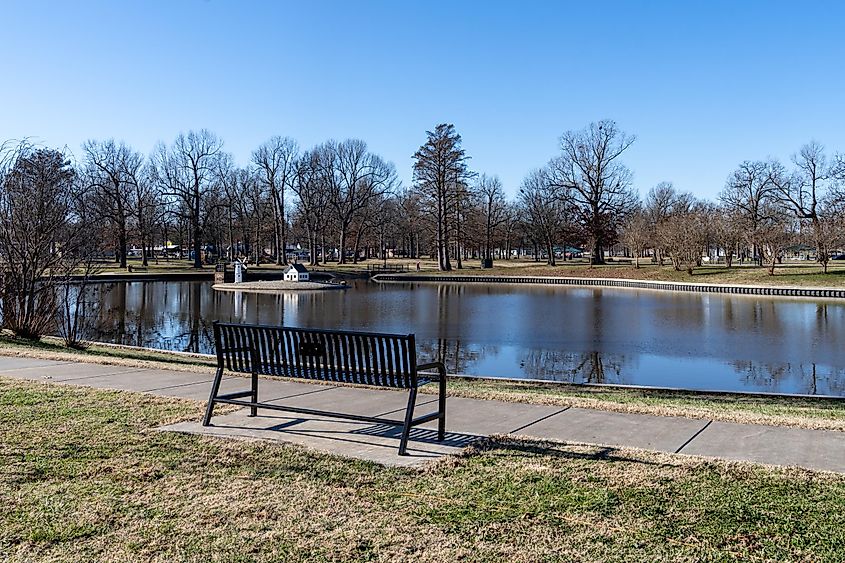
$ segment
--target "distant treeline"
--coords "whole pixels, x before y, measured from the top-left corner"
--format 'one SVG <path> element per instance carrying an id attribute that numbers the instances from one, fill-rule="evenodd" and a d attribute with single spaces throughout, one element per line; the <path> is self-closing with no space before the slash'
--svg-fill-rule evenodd
<path id="1" fill-rule="evenodd" d="M 708 255 L 721 256 L 729 267 L 736 256 L 773 266 L 790 246 L 805 245 L 825 268 L 832 252 L 845 246 L 842 209 L 845 189 L 845 155 L 829 155 L 815 142 L 802 147 L 787 166 L 777 161 L 743 162 L 731 173 L 717 202 L 707 202 L 661 182 L 641 198 L 623 159 L 635 139 L 607 119 L 561 135 L 558 155 L 526 175 L 514 198 L 507 198 L 497 175 L 470 169 L 468 155 L 453 124 L 440 124 L 427 133 L 414 158 L 412 186 L 401 186 L 393 164 L 371 152 L 362 140 L 329 141 L 303 151 L 290 137 L 274 137 L 255 149 L 247 166 L 237 167 L 220 139 L 206 129 L 181 134 L 170 144 L 160 144 L 147 156 L 121 142 L 89 140 L 76 160 L 58 151 L 9 142 L 3 146 L 2 191 L 27 168 L 44 166 L 42 182 L 53 181 L 84 209 L 52 206 L 66 211 L 68 226 L 89 221 L 90 251 L 111 257 L 124 268 L 133 251 L 146 264 L 150 259 L 175 255 L 193 258 L 195 265 L 239 257 L 281 264 L 296 256 L 314 263 L 333 260 L 343 262 L 383 256 L 436 256 L 441 269 L 460 268 L 467 258 L 506 258 L 527 254 L 554 264 L 571 247 L 583 247 L 594 263 L 603 263 L 606 250 L 623 244 L 631 255 L 671 261 L 677 269 L 691 268 Z M 52 205 L 45 194 L 33 187 L 29 203 L 35 208 Z M 13 249 L 2 249 L 6 261 L 15 261 Z M 58 236 L 54 249 L 70 246 Z"/>

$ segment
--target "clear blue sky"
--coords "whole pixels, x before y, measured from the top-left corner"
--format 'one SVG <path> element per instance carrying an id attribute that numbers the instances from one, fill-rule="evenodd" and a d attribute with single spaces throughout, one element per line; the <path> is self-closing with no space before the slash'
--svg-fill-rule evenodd
<path id="1" fill-rule="evenodd" d="M 732 168 L 742 160 L 773 156 L 786 159 L 804 143 L 814 138 L 833 150 L 845 151 L 845 2 L 713 1 L 646 2 L 340 1 L 261 2 L 210 0 L 78 1 L 0 0 L 2 58 L 0 62 L 0 139 L 30 137 L 50 146 L 67 146 L 75 152 L 86 138 L 121 138 L 146 154 L 159 139 L 170 143 L 179 131 L 206 127 L 221 136 L 239 163 L 245 164 L 252 149 L 273 134 L 292 136 L 305 148 L 329 138 L 358 137 L 395 164 L 404 183 L 411 182 L 411 156 L 424 140 L 425 131 L 444 121 L 456 124 L 475 170 L 501 176 L 507 191 L 513 194 L 527 171 L 554 156 L 560 133 L 608 117 L 639 138 L 626 159 L 641 193 L 663 179 L 702 196 L 715 197 Z"/>

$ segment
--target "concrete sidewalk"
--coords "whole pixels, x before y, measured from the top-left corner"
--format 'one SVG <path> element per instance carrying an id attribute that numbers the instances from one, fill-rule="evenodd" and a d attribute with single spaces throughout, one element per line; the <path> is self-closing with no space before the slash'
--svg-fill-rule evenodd
<path id="1" fill-rule="evenodd" d="M 455 452 L 482 437 L 498 434 L 686 454 L 777 465 L 794 466 L 845 473 L 845 433 L 829 431 L 719 422 L 706 420 L 619 413 L 582 409 L 450 397 L 447 402 L 447 439 L 437 443 L 435 422 L 413 429 L 407 457 L 398 456 L 399 427 L 264 410 L 255 418 L 246 417 L 247 409 L 214 417 L 212 427 L 202 427 L 198 421 L 169 425 L 162 430 L 250 439 L 261 439 L 297 443 L 326 452 L 393 465 L 411 466 Z M 148 393 L 160 396 L 206 401 L 213 376 L 205 374 L 0 356 L 0 377 Z M 327 386 L 296 382 L 261 379 L 260 400 L 278 404 L 401 419 L 407 399 L 405 392 Z M 223 393 L 248 389 L 248 379 L 227 376 L 220 387 Z M 416 414 L 426 413 L 436 399 L 434 395 L 420 394 Z"/>

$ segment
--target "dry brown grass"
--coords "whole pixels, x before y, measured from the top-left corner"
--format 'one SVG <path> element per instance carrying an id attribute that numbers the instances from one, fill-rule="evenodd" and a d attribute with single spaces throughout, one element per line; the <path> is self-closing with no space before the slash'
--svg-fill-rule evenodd
<path id="1" fill-rule="evenodd" d="M 723 265 L 703 266 L 694 269 L 692 274 L 682 271 L 676 271 L 670 266 L 663 266 L 642 262 L 640 268 L 636 268 L 628 261 L 615 262 L 605 265 L 592 267 L 584 260 L 560 262 L 555 266 L 549 266 L 543 263 L 521 260 L 497 260 L 493 269 L 481 269 L 476 261 L 467 263 L 463 269 L 446 272 L 438 271 L 435 262 L 422 261 L 420 274 L 428 275 L 473 276 L 479 275 L 600 278 L 631 279 L 693 283 L 805 287 L 845 287 L 845 263 L 832 262 L 827 274 L 823 273 L 821 266 L 812 262 L 794 262 L 786 263 L 776 269 L 775 275 L 770 276 L 765 268 L 743 265 L 727 268 Z M 412 265 L 410 275 L 418 273 Z M 399 263 L 410 263 L 414 261 L 395 261 Z"/>
<path id="2" fill-rule="evenodd" d="M 841 561 L 845 553 L 845 480 L 843 476 L 793 469 L 784 470 L 630 450 L 496 438 L 419 470 L 389 468 L 320 454 L 281 444 L 236 441 L 153 431 L 161 423 L 200 416 L 202 403 L 0 379 L 0 504 L 0 558 L 12 561 L 456 561 L 534 561 L 555 560 L 610 561 L 786 560 Z"/>

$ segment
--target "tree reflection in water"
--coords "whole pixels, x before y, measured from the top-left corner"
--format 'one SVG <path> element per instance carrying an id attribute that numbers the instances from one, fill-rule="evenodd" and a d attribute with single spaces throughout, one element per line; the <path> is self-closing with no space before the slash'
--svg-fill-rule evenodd
<path id="1" fill-rule="evenodd" d="M 738 390 L 845 395 L 845 303 L 603 289 L 443 284 L 382 284 L 355 282 L 350 290 L 270 294 L 216 292 L 205 282 L 131 282 L 111 284 L 111 291 L 101 291 L 98 325 L 90 339 L 173 350 L 208 353 L 212 351 L 211 322 L 219 320 L 277 325 L 416 334 L 420 361 L 444 360 L 450 373 L 580 383 L 630 384 L 718 390 Z"/>
<path id="2" fill-rule="evenodd" d="M 626 356 L 616 355 L 608 355 L 595 351 L 579 353 L 556 351 L 547 351 L 529 350 L 524 354 L 521 365 L 526 377 L 530 379 L 598 384 L 605 383 L 620 383 L 624 381 L 623 371 L 630 361 Z"/>

